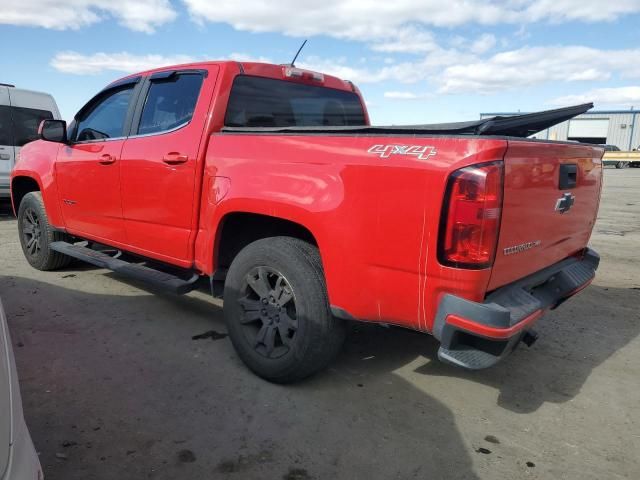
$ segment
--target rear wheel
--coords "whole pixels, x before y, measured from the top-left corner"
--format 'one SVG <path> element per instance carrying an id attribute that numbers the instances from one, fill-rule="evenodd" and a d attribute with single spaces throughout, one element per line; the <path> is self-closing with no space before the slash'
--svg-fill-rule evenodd
<path id="1" fill-rule="evenodd" d="M 225 282 L 224 301 L 224 318 L 233 344 L 244 363 L 256 374 L 269 381 L 280 383 L 287 383 L 300 380 L 324 368 L 337 355 L 345 338 L 346 328 L 344 322 L 332 316 L 329 306 L 322 266 L 317 248 L 298 239 L 287 237 L 272 237 L 251 243 L 238 254 L 231 265 Z"/>
<path id="2" fill-rule="evenodd" d="M 625 168 L 629 166 L 629 162 L 620 161 L 616 163 L 615 167 L 618 169 L 620 169 Z"/>
<path id="3" fill-rule="evenodd" d="M 55 241 L 66 241 L 70 238 L 64 233 L 56 231 L 49 224 L 41 194 L 40 192 L 30 192 L 25 195 L 20 204 L 18 214 L 18 224 L 21 246 L 25 257 L 31 266 L 39 270 L 55 270 L 66 266 L 71 262 L 72 258 L 50 249 L 50 244 Z"/>

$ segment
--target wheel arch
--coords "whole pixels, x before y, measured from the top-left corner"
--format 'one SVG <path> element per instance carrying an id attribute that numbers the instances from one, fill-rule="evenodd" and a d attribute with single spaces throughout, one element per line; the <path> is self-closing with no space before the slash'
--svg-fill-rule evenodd
<path id="1" fill-rule="evenodd" d="M 10 187 L 11 197 L 14 213 L 17 214 L 20 204 L 25 195 L 31 192 L 38 191 L 42 192 L 42 187 L 39 181 L 32 176 L 23 175 L 19 175 L 12 178 Z"/>
<path id="2" fill-rule="evenodd" d="M 220 219 L 219 226 L 216 233 L 213 252 L 214 265 L 216 269 L 227 268 L 240 250 L 253 241 L 265 238 L 279 236 L 287 236 L 300 239 L 318 247 L 318 242 L 315 236 L 308 227 L 299 222 L 285 218 L 247 211 L 233 211 L 227 213 Z"/>

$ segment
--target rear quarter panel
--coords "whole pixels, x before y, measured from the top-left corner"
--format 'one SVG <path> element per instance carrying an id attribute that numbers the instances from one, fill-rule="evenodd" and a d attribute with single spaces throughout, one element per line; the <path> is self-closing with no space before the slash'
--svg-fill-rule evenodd
<path id="1" fill-rule="evenodd" d="M 489 278 L 489 270 L 464 271 L 443 267 L 436 260 L 436 244 L 443 194 L 449 172 L 466 165 L 503 158 L 506 142 L 498 140 L 440 137 L 332 136 L 266 135 L 221 133 L 211 136 L 206 162 L 200 226 L 196 248 L 197 263 L 204 272 L 211 273 L 215 268 L 213 255 L 217 227 L 226 214 L 234 212 L 252 212 L 287 219 L 303 225 L 312 232 L 320 248 L 331 304 L 345 310 L 356 318 L 398 324 L 422 330 L 430 330 L 437 300 L 444 293 L 455 293 L 466 298 L 480 300 Z M 367 152 L 372 146 L 390 144 L 431 146 L 437 154 L 425 159 L 404 155 L 395 155 L 385 158 Z"/>

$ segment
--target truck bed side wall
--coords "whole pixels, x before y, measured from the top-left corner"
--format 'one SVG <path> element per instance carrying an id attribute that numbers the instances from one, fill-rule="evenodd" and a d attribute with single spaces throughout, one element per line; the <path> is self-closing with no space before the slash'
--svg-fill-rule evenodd
<path id="1" fill-rule="evenodd" d="M 212 135 L 206 161 L 200 228 L 196 245 L 196 263 L 209 274 L 216 269 L 214 254 L 217 229 L 226 215 L 235 212 L 251 212 L 290 220 L 307 228 L 316 239 L 322 256 L 331 304 L 359 319 L 392 323 L 430 332 L 437 301 L 443 293 L 452 293 L 475 301 L 483 298 L 489 278 L 490 270 L 466 271 L 442 267 L 436 259 L 437 235 L 446 182 L 449 172 L 470 164 L 502 159 L 506 145 L 504 140 L 435 137 L 339 136 L 255 135 L 223 133 Z M 422 159 L 415 155 L 391 155 L 386 158 L 367 152 L 373 145 L 394 145 L 432 146 L 436 154 Z"/>

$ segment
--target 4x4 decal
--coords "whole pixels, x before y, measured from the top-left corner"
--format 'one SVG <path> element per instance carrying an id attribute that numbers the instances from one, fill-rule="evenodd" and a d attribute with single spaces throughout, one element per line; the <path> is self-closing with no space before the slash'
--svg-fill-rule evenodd
<path id="1" fill-rule="evenodd" d="M 437 153 L 435 147 L 431 146 L 415 145 L 400 145 L 396 144 L 384 145 L 378 144 L 368 148 L 368 153 L 375 154 L 382 158 L 388 158 L 393 155 L 401 155 L 414 156 L 421 160 L 426 160 Z"/>

